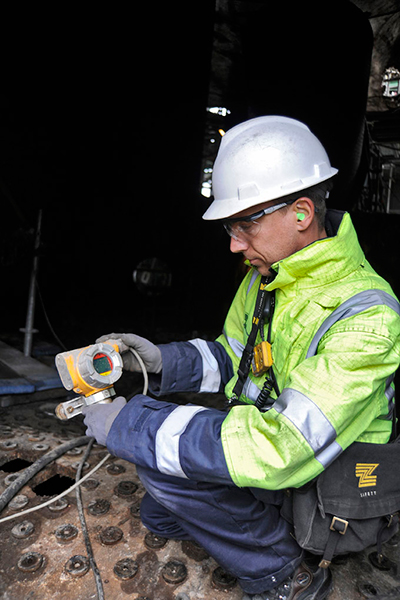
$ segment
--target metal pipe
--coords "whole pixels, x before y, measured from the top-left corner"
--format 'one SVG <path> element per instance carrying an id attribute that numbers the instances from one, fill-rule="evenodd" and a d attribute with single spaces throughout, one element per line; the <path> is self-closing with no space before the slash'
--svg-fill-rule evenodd
<path id="1" fill-rule="evenodd" d="M 34 255 L 29 287 L 28 302 L 26 320 L 24 331 L 25 335 L 24 338 L 24 356 L 30 356 L 31 354 L 33 337 L 33 329 L 35 308 L 36 288 L 36 281 L 39 259 L 38 252 L 40 244 L 42 217 L 42 209 L 39 209 L 35 239 L 34 250 Z"/>

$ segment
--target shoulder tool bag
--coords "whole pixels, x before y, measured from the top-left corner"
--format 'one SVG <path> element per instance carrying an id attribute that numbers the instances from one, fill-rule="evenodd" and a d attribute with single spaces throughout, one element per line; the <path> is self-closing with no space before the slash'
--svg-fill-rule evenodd
<path id="1" fill-rule="evenodd" d="M 400 435 L 395 441 L 385 444 L 354 443 L 317 478 L 302 488 L 289 490 L 283 509 L 283 516 L 294 524 L 295 537 L 301 547 L 315 554 L 324 555 L 319 566 L 327 568 L 334 555 L 361 551 L 371 545 L 377 545 L 378 560 L 383 557 L 381 545 L 396 533 L 398 528 L 400 505 L 400 480 L 398 476 L 400 460 Z"/>

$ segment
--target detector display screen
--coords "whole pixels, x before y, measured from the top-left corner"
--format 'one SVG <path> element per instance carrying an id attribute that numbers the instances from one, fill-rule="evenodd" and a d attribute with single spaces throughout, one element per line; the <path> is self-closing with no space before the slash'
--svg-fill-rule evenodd
<path id="1" fill-rule="evenodd" d="M 109 357 L 103 353 L 97 353 L 93 359 L 93 364 L 95 371 L 101 375 L 107 375 L 111 373 L 113 367 L 113 363 Z"/>

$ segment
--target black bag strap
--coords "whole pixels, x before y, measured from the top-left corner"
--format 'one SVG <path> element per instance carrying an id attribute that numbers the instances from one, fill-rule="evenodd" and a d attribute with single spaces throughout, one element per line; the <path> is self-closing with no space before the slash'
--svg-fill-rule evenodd
<path id="1" fill-rule="evenodd" d="M 228 407 L 238 402 L 249 373 L 253 355 L 254 347 L 257 335 L 262 323 L 263 317 L 263 312 L 269 292 L 265 288 L 272 279 L 264 275 L 261 279 L 257 295 L 252 322 L 252 326 L 245 348 L 244 348 L 237 373 L 238 377 L 232 393 L 231 397 L 228 401 Z"/>
<path id="2" fill-rule="evenodd" d="M 392 431 L 390 439 L 391 443 L 392 442 L 397 439 L 397 437 L 399 433 L 398 429 L 397 414 L 397 407 L 396 396 L 394 396 L 393 399 L 393 405 L 392 426 Z"/>
<path id="3" fill-rule="evenodd" d="M 332 560 L 335 555 L 336 548 L 340 539 L 340 535 L 345 535 L 349 524 L 347 520 L 339 518 L 334 516 L 331 523 L 330 528 L 328 539 L 322 559 L 319 564 L 319 567 L 328 568 Z"/>
<path id="4" fill-rule="evenodd" d="M 332 560 L 335 555 L 336 548 L 340 539 L 340 535 L 345 536 L 350 521 L 333 516 L 330 528 L 328 539 L 322 559 L 319 564 L 319 567 L 326 568 L 330 566 Z M 387 515 L 387 522 L 383 523 L 377 534 L 377 556 L 378 562 L 383 560 L 385 558 L 382 552 L 382 539 L 385 529 L 396 526 L 399 522 L 399 513 L 397 512 L 391 515 Z"/>

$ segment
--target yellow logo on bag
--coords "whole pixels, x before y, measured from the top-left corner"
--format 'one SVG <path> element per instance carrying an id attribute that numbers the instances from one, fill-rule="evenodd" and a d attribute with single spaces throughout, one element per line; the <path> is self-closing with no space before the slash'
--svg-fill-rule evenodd
<path id="1" fill-rule="evenodd" d="M 379 465 L 379 463 L 375 464 L 371 463 L 357 463 L 355 469 L 355 474 L 358 479 L 359 477 L 359 482 L 358 487 L 369 487 L 376 486 L 377 480 L 377 476 L 372 474 Z"/>

